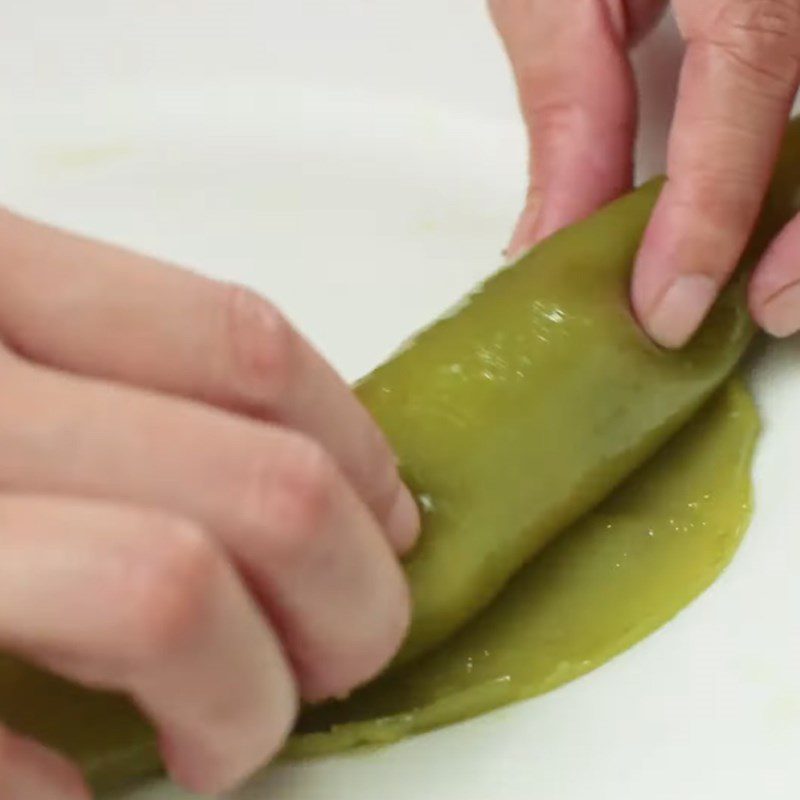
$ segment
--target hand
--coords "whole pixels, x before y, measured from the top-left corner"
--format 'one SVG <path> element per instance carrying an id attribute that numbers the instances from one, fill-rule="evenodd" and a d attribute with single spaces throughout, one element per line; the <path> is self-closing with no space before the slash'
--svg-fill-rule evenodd
<path id="1" fill-rule="evenodd" d="M 642 325 L 656 342 L 675 349 L 689 341 L 734 269 L 750 235 L 762 203 L 800 79 L 800 0 L 673 0 L 674 14 L 687 45 L 668 150 L 667 181 L 641 246 L 632 283 L 632 305 Z M 490 0 L 491 10 L 510 57 L 529 134 L 532 167 L 527 202 L 508 249 L 512 259 L 559 228 L 586 216 L 631 187 L 637 96 L 627 49 L 656 22 L 666 3 L 660 0 Z M 776 237 L 751 280 L 749 299 L 752 315 L 764 330 L 781 337 L 800 330 L 800 220 L 795 219 Z"/>
<path id="2" fill-rule="evenodd" d="M 84 685 L 126 692 L 156 725 L 165 762 L 175 779 L 193 791 L 216 792 L 230 788 L 275 754 L 293 724 L 299 696 L 312 700 L 341 695 L 375 675 L 399 647 L 410 617 L 407 589 L 397 556 L 410 548 L 418 532 L 418 512 L 377 426 L 338 377 L 274 308 L 254 295 L 118 249 L 83 240 L 0 211 L 0 647 Z M 0 797 L 86 798 L 88 791 L 76 769 L 55 754 L 11 732 L 0 729 Z"/>

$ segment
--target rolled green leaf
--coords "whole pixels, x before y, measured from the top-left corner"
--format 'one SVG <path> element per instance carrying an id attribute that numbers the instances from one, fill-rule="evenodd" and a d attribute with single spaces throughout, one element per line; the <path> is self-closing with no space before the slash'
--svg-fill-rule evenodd
<path id="1" fill-rule="evenodd" d="M 694 339 L 681 351 L 667 351 L 650 342 L 633 318 L 629 303 L 629 284 L 634 258 L 662 182 L 654 181 L 543 242 L 514 265 L 496 274 L 451 313 L 423 332 L 358 385 L 358 395 L 375 416 L 399 456 L 404 478 L 416 493 L 424 515 L 423 535 L 407 566 L 414 603 L 413 625 L 399 661 L 405 662 L 451 635 L 496 596 L 512 575 L 560 531 L 592 508 L 681 428 L 735 367 L 755 332 L 746 307 L 745 290 L 750 268 L 772 235 L 797 212 L 800 189 L 800 122 L 792 123 L 761 221 L 737 274 Z"/>

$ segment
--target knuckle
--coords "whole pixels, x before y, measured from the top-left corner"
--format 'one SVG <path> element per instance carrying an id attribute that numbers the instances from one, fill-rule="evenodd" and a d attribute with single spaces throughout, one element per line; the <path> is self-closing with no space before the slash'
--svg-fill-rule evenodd
<path id="1" fill-rule="evenodd" d="M 540 93 L 540 99 L 533 101 L 530 106 L 531 124 L 537 134 L 544 141 L 557 141 L 559 137 L 569 133 L 575 126 L 583 112 L 581 105 L 574 97 L 563 95 L 554 97 L 551 93 Z"/>
<path id="2" fill-rule="evenodd" d="M 325 527 L 331 508 L 338 481 L 338 471 L 332 459 L 318 443 L 299 434 L 287 434 L 282 454 L 272 456 L 256 464 L 250 484 L 250 493 L 255 496 L 255 524 L 267 528 L 269 535 L 265 543 L 270 549 L 271 556 L 292 559 L 302 553 L 310 542 L 316 539 Z"/>
<path id="3" fill-rule="evenodd" d="M 538 76 L 530 80 L 524 76 L 520 78 L 521 95 L 531 99 L 524 103 L 524 114 L 531 141 L 528 163 L 529 181 L 525 203 L 529 205 L 540 201 L 543 190 L 541 183 L 541 167 L 555 159 L 556 150 L 562 142 L 568 140 L 584 112 L 580 104 L 574 97 L 559 95 L 553 96 L 554 89 L 549 89 L 545 92 L 538 89 Z M 553 87 L 558 87 L 561 83 L 554 74 L 547 82 Z"/>
<path id="4" fill-rule="evenodd" d="M 711 24 L 709 39 L 720 48 L 746 78 L 761 91 L 772 91 L 782 98 L 788 89 L 793 89 L 800 78 L 800 4 L 795 0 L 728 0 L 721 4 L 720 12 Z"/>
<path id="5" fill-rule="evenodd" d="M 245 399 L 258 405 L 273 403 L 288 394 L 292 385 L 298 338 L 292 326 L 280 312 L 270 303 L 251 290 L 237 285 L 224 285 L 221 292 L 226 324 L 227 350 L 232 383 Z"/>
<path id="6" fill-rule="evenodd" d="M 163 660 L 199 631 L 204 622 L 221 558 L 214 545 L 199 528 L 188 522 L 173 520 L 162 520 L 149 528 L 152 535 L 141 537 L 141 551 L 132 555 L 126 575 L 126 585 L 122 588 L 126 604 L 122 660 L 133 670 Z"/>
<path id="7" fill-rule="evenodd" d="M 536 178 L 536 171 L 540 165 L 555 163 L 564 147 L 564 142 L 583 135 L 588 125 L 596 129 L 611 132 L 622 142 L 633 137 L 636 123 L 629 101 L 629 91 L 624 78 L 618 79 L 614 75 L 603 76 L 609 80 L 600 92 L 588 93 L 582 89 L 581 85 L 556 73 L 546 79 L 536 76 L 536 82 L 541 81 L 544 86 L 527 85 L 524 77 L 520 80 L 521 94 L 527 98 L 524 103 L 524 114 L 530 137 L 529 168 L 533 166 L 532 177 Z"/>
<path id="8" fill-rule="evenodd" d="M 733 226 L 749 229 L 754 213 L 752 194 L 752 183 L 743 175 L 733 172 L 711 169 L 705 170 L 699 167 L 688 171 L 684 181 L 684 202 L 689 210 L 699 214 L 715 229 L 726 231 Z"/>

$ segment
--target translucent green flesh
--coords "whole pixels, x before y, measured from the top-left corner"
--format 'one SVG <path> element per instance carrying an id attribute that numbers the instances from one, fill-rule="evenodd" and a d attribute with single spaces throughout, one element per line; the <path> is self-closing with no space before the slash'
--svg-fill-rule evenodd
<path id="1" fill-rule="evenodd" d="M 697 337 L 681 352 L 663 350 L 648 340 L 631 316 L 628 297 L 629 277 L 641 235 L 660 187 L 655 182 L 625 197 L 590 218 L 544 242 L 516 265 L 495 275 L 457 310 L 418 335 L 406 348 L 366 378 L 357 390 L 389 437 L 410 487 L 416 490 L 425 513 L 422 539 L 406 566 L 414 602 L 413 625 L 398 662 L 408 662 L 450 636 L 491 601 L 522 565 L 607 495 L 679 430 L 731 373 L 754 333 L 744 301 L 742 276 L 728 289 Z"/>
<path id="2" fill-rule="evenodd" d="M 608 499 L 562 535 L 519 573 L 485 611 L 437 650 L 355 694 L 349 701 L 308 711 L 288 750 L 289 755 L 306 756 L 388 741 L 460 720 L 516 700 L 538 695 L 591 670 L 645 636 L 672 617 L 715 579 L 734 554 L 750 518 L 750 461 L 759 423 L 746 389 L 734 381 L 712 399 L 695 421 Z"/>

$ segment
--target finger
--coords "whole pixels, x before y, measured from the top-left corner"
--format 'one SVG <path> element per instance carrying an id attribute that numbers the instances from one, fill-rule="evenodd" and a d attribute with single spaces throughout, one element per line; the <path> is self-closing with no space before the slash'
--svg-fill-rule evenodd
<path id="1" fill-rule="evenodd" d="M 18 351 L 43 364 L 197 399 L 294 428 L 320 441 L 338 461 L 401 552 L 409 549 L 417 536 L 420 521 L 415 503 L 401 482 L 393 456 L 379 428 L 343 381 L 274 308 L 247 290 L 220 284 L 138 255 L 70 235 L 5 213 L 0 213 L 0 334 Z"/>
<path id="2" fill-rule="evenodd" d="M 293 723 L 296 701 L 293 679 L 276 639 L 233 571 L 209 538 L 189 522 L 158 513 L 108 504 L 38 496 L 0 497 L 0 641 L 4 647 L 23 654 L 57 673 L 96 688 L 128 692 L 157 726 L 167 766 L 178 782 L 195 791 L 217 792 L 231 788 L 277 752 Z"/>
<path id="3" fill-rule="evenodd" d="M 512 260 L 560 228 L 586 216 L 630 187 L 633 173 L 632 156 L 636 124 L 635 86 L 626 50 L 630 34 L 620 2 L 577 3 L 571 14 L 562 4 L 532 0 L 495 0 L 491 5 L 495 22 L 504 42 L 515 75 L 522 111 L 528 129 L 530 176 L 526 202 L 506 254 Z"/>
<path id="4" fill-rule="evenodd" d="M 7 355 L 0 369 L 0 484 L 9 490 L 75 494 L 123 501 L 164 509 L 195 521 L 219 537 L 246 575 L 280 631 L 307 698 L 343 694 L 374 675 L 396 651 L 404 635 L 409 615 L 408 594 L 402 570 L 375 520 L 319 444 L 299 434 L 198 404 L 88 379 L 60 374 Z"/>
<path id="5" fill-rule="evenodd" d="M 0 796 L 6 800 L 89 800 L 90 792 L 78 769 L 64 758 L 34 741 L 15 734 L 0 726 Z"/>
<path id="6" fill-rule="evenodd" d="M 660 197 L 638 255 L 632 290 L 633 306 L 644 328 L 655 341 L 667 347 L 680 347 L 692 337 L 734 269 L 752 232 L 778 151 L 800 76 L 800 4 L 797 0 L 768 2 L 721 0 L 703 3 L 683 0 L 675 5 L 688 46 L 682 70 L 678 100 L 668 151 L 668 181 Z"/>
<path id="7" fill-rule="evenodd" d="M 749 296 L 751 313 L 756 322 L 771 335 L 782 338 L 800 331 L 800 219 L 794 218 L 771 244 L 764 256 L 751 282 Z"/>
<path id="8" fill-rule="evenodd" d="M 637 44 L 645 35 L 651 31 L 662 16 L 668 4 L 668 0 L 606 0 L 609 4 L 612 14 L 616 13 L 621 20 L 616 24 L 624 26 L 629 46 Z"/>

